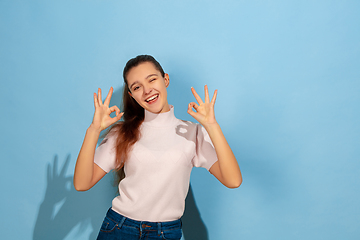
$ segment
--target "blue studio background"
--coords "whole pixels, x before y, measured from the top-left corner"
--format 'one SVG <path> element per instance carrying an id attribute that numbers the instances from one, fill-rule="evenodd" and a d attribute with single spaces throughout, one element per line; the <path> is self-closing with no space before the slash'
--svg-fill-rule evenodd
<path id="1" fill-rule="evenodd" d="M 243 174 L 243 183 L 239 189 L 228 190 L 204 169 L 194 169 L 191 178 L 191 189 L 184 218 L 184 239 L 212 240 L 227 239 L 360 239 L 360 130 L 359 126 L 360 82 L 360 1 L 239 1 L 231 0 L 205 1 L 139 0 L 133 1 L 97 0 L 33 1 L 1 0 L 0 4 L 1 152 L 1 239 L 94 239 L 115 192 L 110 174 L 88 192 L 76 192 L 71 183 L 77 155 L 87 128 L 91 122 L 93 111 L 93 94 L 99 86 L 106 93 L 112 85 L 115 91 L 111 104 L 120 104 L 122 81 L 122 70 L 127 60 L 139 54 L 153 54 L 170 75 L 169 102 L 175 106 L 176 117 L 192 121 L 186 112 L 187 104 L 194 100 L 190 90 L 191 85 L 203 95 L 203 85 L 208 84 L 211 91 L 219 89 L 215 112 L 218 120 L 237 158 Z"/>

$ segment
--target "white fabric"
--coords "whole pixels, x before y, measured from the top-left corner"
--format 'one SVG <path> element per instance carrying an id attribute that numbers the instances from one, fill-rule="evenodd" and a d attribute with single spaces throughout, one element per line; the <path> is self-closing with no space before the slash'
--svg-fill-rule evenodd
<path id="1" fill-rule="evenodd" d="M 145 111 L 145 117 L 144 121 L 140 127 L 141 135 L 139 141 L 135 143 L 129 157 L 125 163 L 124 169 L 126 177 L 119 183 L 119 191 L 120 195 L 115 198 L 112 203 L 112 209 L 117 212 L 130 218 L 141 221 L 172 221 L 180 218 L 184 211 L 185 200 L 189 186 L 190 175 L 192 167 L 202 167 L 208 170 L 217 160 L 216 152 L 206 131 L 201 125 L 190 122 L 177 119 L 174 115 L 174 109 L 171 105 L 170 111 L 165 113 L 155 114 Z M 95 163 L 105 171 L 108 172 L 115 168 L 115 136 L 108 136 L 97 149 L 95 153 Z"/>

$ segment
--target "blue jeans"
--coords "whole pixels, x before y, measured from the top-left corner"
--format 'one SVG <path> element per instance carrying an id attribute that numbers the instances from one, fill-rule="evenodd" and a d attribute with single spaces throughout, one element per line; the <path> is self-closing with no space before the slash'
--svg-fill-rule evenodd
<path id="1" fill-rule="evenodd" d="M 182 236 L 181 223 L 181 219 L 167 222 L 156 222 L 138 221 L 130 219 L 121 215 L 114 211 L 110 208 L 107 213 L 105 218 L 102 224 L 97 240 L 146 240 L 144 239 L 153 240 L 167 239 L 170 240 L 180 240 Z"/>

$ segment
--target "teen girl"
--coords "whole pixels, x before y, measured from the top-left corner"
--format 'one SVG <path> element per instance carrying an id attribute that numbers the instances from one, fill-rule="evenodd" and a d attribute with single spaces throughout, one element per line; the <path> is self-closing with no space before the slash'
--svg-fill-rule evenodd
<path id="1" fill-rule="evenodd" d="M 123 76 L 125 85 L 123 95 L 123 112 L 116 106 L 108 107 L 113 91 L 112 87 L 103 103 L 100 88 L 94 96 L 95 111 L 92 123 L 86 132 L 85 138 L 77 159 L 74 176 L 74 185 L 77 191 L 85 191 L 91 188 L 107 173 L 113 169 L 120 175 L 125 172 L 125 177 L 119 183 L 119 195 L 114 199 L 101 227 L 98 239 L 180 239 L 182 235 L 181 228 L 181 218 L 189 185 L 190 174 L 192 167 L 204 167 L 222 183 L 229 188 L 239 187 L 242 181 L 241 173 L 236 159 L 223 134 L 214 114 L 214 107 L 217 89 L 210 101 L 207 85 L 205 88 L 205 101 L 202 100 L 193 88 L 190 88 L 197 101 L 189 104 L 187 112 L 198 121 L 201 125 L 177 119 L 174 115 L 174 107 L 167 102 L 167 88 L 169 84 L 169 75 L 165 73 L 159 63 L 152 57 L 148 55 L 141 55 L 128 61 L 124 69 Z M 124 120 L 116 123 L 96 150 L 96 146 L 100 132 L 121 119 L 122 116 Z M 115 117 L 109 117 L 112 112 L 116 113 Z"/>

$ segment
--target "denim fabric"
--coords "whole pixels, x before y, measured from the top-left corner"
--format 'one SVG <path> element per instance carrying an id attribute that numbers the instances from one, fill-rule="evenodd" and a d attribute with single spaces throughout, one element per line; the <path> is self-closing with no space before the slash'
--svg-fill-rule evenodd
<path id="1" fill-rule="evenodd" d="M 105 218 L 102 224 L 97 240 L 158 240 L 162 239 L 173 240 L 180 240 L 182 235 L 181 224 L 181 219 L 167 222 L 156 222 L 138 221 L 130 219 L 121 215 L 114 211 L 110 208 L 107 213 Z"/>

